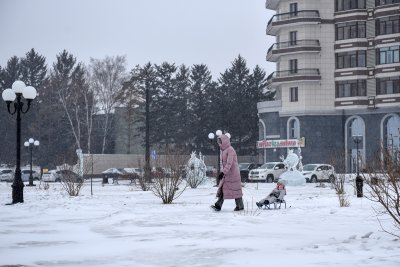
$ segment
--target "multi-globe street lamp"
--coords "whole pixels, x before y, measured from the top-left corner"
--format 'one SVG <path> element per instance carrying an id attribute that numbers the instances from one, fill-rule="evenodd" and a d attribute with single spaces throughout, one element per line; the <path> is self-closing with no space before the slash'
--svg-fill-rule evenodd
<path id="1" fill-rule="evenodd" d="M 12 85 L 12 89 L 5 89 L 2 94 L 3 99 L 7 104 L 8 113 L 12 115 L 16 114 L 16 120 L 17 124 L 16 133 L 16 166 L 14 180 L 12 186 L 12 204 L 21 203 L 23 202 L 23 189 L 24 185 L 22 181 L 21 174 L 20 164 L 21 152 L 21 113 L 27 113 L 30 107 L 32 100 L 36 98 L 37 93 L 35 88 L 31 86 L 26 86 L 24 82 L 20 81 L 15 81 Z M 25 98 L 27 101 L 27 105 L 24 110 L 24 103 L 21 98 Z M 11 103 L 13 103 L 14 108 L 11 110 Z"/>
<path id="2" fill-rule="evenodd" d="M 220 171 L 220 149 L 217 144 L 217 166 L 216 181 L 217 186 L 219 183 L 218 178 Z M 214 144 L 214 139 L 223 134 L 221 130 L 217 130 L 215 134 L 215 136 L 212 132 L 208 134 L 208 137 L 210 141 L 210 143 Z"/>
<path id="3" fill-rule="evenodd" d="M 359 174 L 359 144 L 362 140 L 363 136 L 361 135 L 353 135 L 352 137 L 354 142 L 356 143 L 356 154 L 357 152 L 356 163 L 357 172 L 356 179 L 356 187 L 357 197 L 363 197 L 363 180 L 361 176 Z"/>
<path id="4" fill-rule="evenodd" d="M 218 178 L 221 171 L 220 168 L 221 170 L 221 151 L 218 145 L 217 146 L 217 152 L 218 150 L 217 159 L 217 170 L 216 183 L 218 187 L 219 182 Z M 210 141 L 210 143 L 214 143 L 213 140 L 223 134 L 224 133 L 220 130 L 217 130 L 215 134 L 215 136 L 212 132 L 208 134 L 208 137 Z M 229 137 L 227 138 L 231 138 L 231 136 L 230 134 L 226 132 L 225 135 Z"/>
<path id="5" fill-rule="evenodd" d="M 35 184 L 33 182 L 32 167 L 33 149 L 34 147 L 38 147 L 39 145 L 39 141 L 32 138 L 31 137 L 28 141 L 24 142 L 24 146 L 30 150 L 30 167 L 29 184 L 26 186 L 35 186 Z"/>

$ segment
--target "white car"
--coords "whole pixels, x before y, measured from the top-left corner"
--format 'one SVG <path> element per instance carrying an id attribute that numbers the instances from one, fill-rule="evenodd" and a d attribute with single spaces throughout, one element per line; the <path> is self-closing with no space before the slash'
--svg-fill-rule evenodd
<path id="1" fill-rule="evenodd" d="M 0 181 L 13 182 L 14 178 L 14 170 L 7 168 L 1 168 L 0 171 Z"/>
<path id="2" fill-rule="evenodd" d="M 50 170 L 48 171 L 44 173 L 43 173 L 42 177 L 42 181 L 47 182 L 57 182 L 55 181 L 59 182 L 60 180 L 59 175 L 56 170 Z"/>
<path id="3" fill-rule="evenodd" d="M 278 180 L 281 174 L 286 171 L 285 164 L 281 162 L 267 162 L 260 167 L 256 169 L 250 170 L 248 179 L 250 182 L 255 181 L 259 181 L 271 183 Z"/>
<path id="4" fill-rule="evenodd" d="M 29 180 L 30 174 L 30 170 L 26 169 L 22 170 L 21 171 L 21 177 L 23 182 L 28 182 Z M 40 174 L 38 173 L 34 170 L 32 170 L 33 181 L 34 180 L 39 180 Z"/>
<path id="5" fill-rule="evenodd" d="M 334 180 L 336 174 L 333 166 L 328 164 L 307 164 L 303 166 L 303 170 L 302 173 L 306 180 L 306 182 L 316 183 L 319 182 L 329 182 L 333 180 Z"/>

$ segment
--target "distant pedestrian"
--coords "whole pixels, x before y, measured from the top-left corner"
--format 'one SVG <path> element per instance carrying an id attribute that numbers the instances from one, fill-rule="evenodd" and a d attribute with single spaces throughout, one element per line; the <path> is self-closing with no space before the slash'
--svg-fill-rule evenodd
<path id="1" fill-rule="evenodd" d="M 217 194 L 218 199 L 216 203 L 210 207 L 216 211 L 220 211 L 222 207 L 223 203 L 225 199 L 235 199 L 236 206 L 234 211 L 239 211 L 244 209 L 242 197 L 243 196 L 242 189 L 240 172 L 236 153 L 230 142 L 230 138 L 225 134 L 221 134 L 223 135 L 218 136 L 217 141 L 221 149 L 221 154 L 222 168 L 221 172 L 218 177 L 219 182 Z"/>

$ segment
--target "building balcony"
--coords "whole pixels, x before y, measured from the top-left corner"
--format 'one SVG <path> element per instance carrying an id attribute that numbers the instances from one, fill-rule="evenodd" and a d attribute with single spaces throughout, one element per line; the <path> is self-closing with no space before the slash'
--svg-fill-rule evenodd
<path id="1" fill-rule="evenodd" d="M 306 52 L 319 52 L 321 51 L 321 47 L 319 41 L 320 40 L 295 40 L 297 41 L 282 42 L 273 44 L 268 50 L 266 58 L 267 61 L 271 61 L 276 62 L 279 57 L 283 54 L 308 53 Z"/>
<path id="2" fill-rule="evenodd" d="M 276 35 L 280 28 L 292 24 L 296 23 L 297 25 L 302 24 L 314 24 L 321 23 L 320 15 L 318 10 L 303 10 L 301 11 L 293 12 L 277 14 L 272 17 L 269 21 L 267 26 L 266 33 L 269 35 Z"/>
<path id="3" fill-rule="evenodd" d="M 266 5 L 265 3 L 266 9 L 274 10 L 277 10 L 277 8 L 279 4 L 280 0 L 266 0 Z"/>
<path id="4" fill-rule="evenodd" d="M 274 112 L 280 111 L 282 107 L 282 100 L 274 100 L 272 101 L 268 101 L 258 102 L 257 105 L 258 112 L 259 114 L 263 113 Z"/>
<path id="5" fill-rule="evenodd" d="M 280 84 L 285 83 L 300 81 L 320 81 L 321 77 L 319 69 L 296 69 L 298 70 L 293 70 L 277 71 L 270 74 L 267 78 L 267 83 L 271 86 L 275 86 Z"/>

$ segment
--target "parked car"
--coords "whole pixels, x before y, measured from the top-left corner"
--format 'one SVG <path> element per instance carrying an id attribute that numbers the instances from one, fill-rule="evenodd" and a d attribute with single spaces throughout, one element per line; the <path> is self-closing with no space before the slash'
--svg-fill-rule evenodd
<path id="1" fill-rule="evenodd" d="M 261 166 L 261 164 L 255 163 L 240 163 L 239 166 L 241 178 L 242 183 L 243 182 L 247 182 L 250 170 L 255 169 Z"/>
<path id="2" fill-rule="evenodd" d="M 281 174 L 286 171 L 285 164 L 281 162 L 267 162 L 260 167 L 256 169 L 250 170 L 248 180 L 252 182 L 253 181 L 259 181 L 271 183 L 278 180 Z"/>
<path id="3" fill-rule="evenodd" d="M 333 180 L 334 180 L 336 174 L 333 166 L 328 164 L 307 164 L 303 166 L 303 170 L 302 173 L 306 180 L 306 182 L 316 183 L 317 182 L 329 182 Z"/>
<path id="4" fill-rule="evenodd" d="M 54 182 L 58 181 L 59 182 L 60 180 L 57 173 L 55 172 L 58 170 L 49 170 L 45 172 L 42 175 L 42 181 L 47 182 Z"/>
<path id="5" fill-rule="evenodd" d="M 83 182 L 82 178 L 77 174 L 74 172 L 70 170 L 50 170 L 42 174 L 42 181 L 47 182 L 57 182 L 66 181 L 79 182 L 77 183 Z"/>
<path id="6" fill-rule="evenodd" d="M 14 178 L 14 170 L 7 168 L 1 168 L 0 171 L 0 181 L 13 182 Z"/>
<path id="7" fill-rule="evenodd" d="M 127 173 L 123 168 L 110 168 L 102 172 L 103 179 L 113 178 L 117 178 Z"/>
<path id="8" fill-rule="evenodd" d="M 21 170 L 21 177 L 23 182 L 28 182 L 29 180 L 30 174 L 30 170 L 24 169 L 25 170 Z M 40 174 L 34 170 L 32 170 L 33 181 L 34 180 L 39 180 L 40 178 Z"/>

